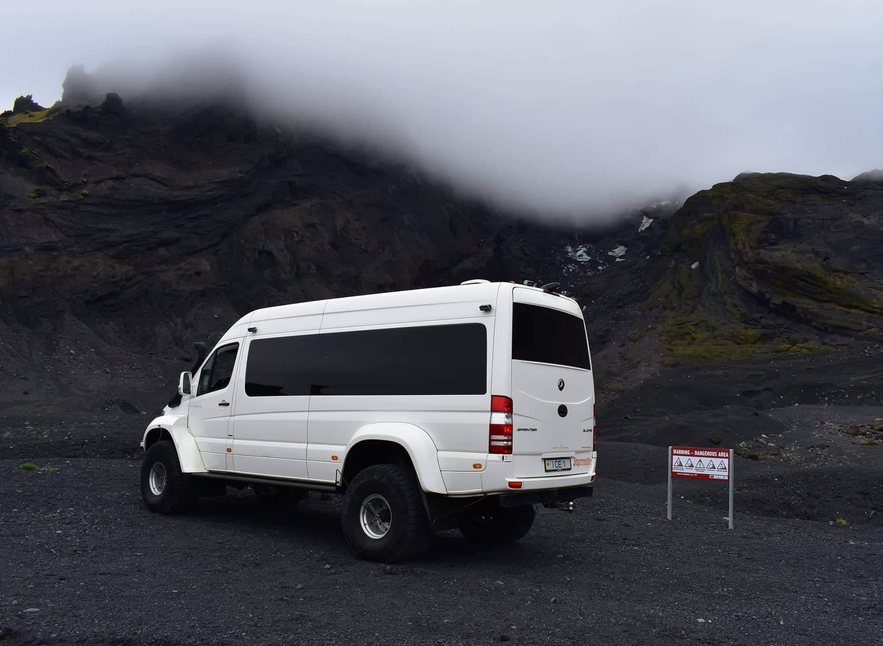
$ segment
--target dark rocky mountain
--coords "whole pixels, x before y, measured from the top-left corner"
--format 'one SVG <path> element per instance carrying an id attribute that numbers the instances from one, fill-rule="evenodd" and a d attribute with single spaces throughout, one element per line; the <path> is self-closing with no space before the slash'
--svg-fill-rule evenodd
<path id="1" fill-rule="evenodd" d="M 19 405 L 61 398 L 73 405 L 106 406 L 124 399 L 133 410 L 151 403 L 141 395 L 154 392 L 189 361 L 188 350 L 193 339 L 215 340 L 240 314 L 261 306 L 351 294 L 448 284 L 479 276 L 494 279 L 552 278 L 557 258 L 551 252 L 579 242 L 578 232 L 531 225 L 464 200 L 406 168 L 377 162 L 360 153 L 274 126 L 259 126 L 241 110 L 200 105 L 184 109 L 130 109 L 114 94 L 100 105 L 73 110 L 62 108 L 7 115 L 0 133 L 0 343 L 5 358 L 1 369 L 3 398 Z M 107 397 L 82 399 L 98 384 L 107 385 Z"/>
<path id="2" fill-rule="evenodd" d="M 410 169 L 291 129 L 255 122 L 242 107 L 129 105 L 112 93 L 101 104 L 47 109 L 23 103 L 0 120 L 0 349 L 0 405 L 154 410 L 177 372 L 190 366 L 192 340 L 213 341 L 240 315 L 256 307 L 341 295 L 449 284 L 476 277 L 498 280 L 542 279 L 559 281 L 584 303 L 601 388 L 609 395 L 673 364 L 840 350 L 877 342 L 883 333 L 883 183 L 872 174 L 850 182 L 827 176 L 745 175 L 692 196 L 682 205 L 662 202 L 626 216 L 605 231 L 530 223 L 464 199 Z"/>
<path id="3" fill-rule="evenodd" d="M 666 248 L 680 257 L 698 262 L 700 271 L 687 270 L 684 265 L 671 267 L 655 290 L 654 299 L 666 303 L 670 311 L 662 331 L 663 342 L 670 351 L 700 358 L 751 356 L 761 353 L 813 351 L 820 345 L 838 344 L 840 334 L 880 340 L 883 328 L 883 182 L 845 182 L 831 175 L 816 178 L 779 174 L 763 175 L 749 174 L 695 195 L 677 215 L 669 232 Z"/>

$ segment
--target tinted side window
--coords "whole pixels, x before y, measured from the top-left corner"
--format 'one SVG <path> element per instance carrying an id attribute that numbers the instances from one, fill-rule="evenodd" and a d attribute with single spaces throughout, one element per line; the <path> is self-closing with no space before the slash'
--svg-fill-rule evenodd
<path id="1" fill-rule="evenodd" d="M 252 341 L 249 347 L 245 389 L 248 396 L 315 395 L 445 395 L 486 393 L 487 371 L 487 331 L 481 323 L 387 329 L 275 338 Z"/>
<path id="2" fill-rule="evenodd" d="M 591 369 L 584 321 L 579 317 L 554 309 L 514 302 L 513 327 L 513 344 L 512 353 L 513 359 Z"/>
<path id="3" fill-rule="evenodd" d="M 232 376 L 239 345 L 235 344 L 230 344 L 216 350 L 205 363 L 200 374 L 200 380 L 196 396 L 224 389 L 228 386 Z"/>
<path id="4" fill-rule="evenodd" d="M 206 393 L 208 390 L 215 359 L 217 352 L 211 354 L 209 358 L 205 362 L 201 370 L 196 396 Z"/>

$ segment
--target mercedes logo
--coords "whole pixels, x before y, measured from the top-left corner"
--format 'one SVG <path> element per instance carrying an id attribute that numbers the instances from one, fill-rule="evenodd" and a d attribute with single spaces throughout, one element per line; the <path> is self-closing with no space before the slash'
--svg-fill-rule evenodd
<path id="1" fill-rule="evenodd" d="M 559 379 L 557 384 L 558 388 L 559 391 L 563 391 L 565 387 L 565 383 L 563 379 Z"/>

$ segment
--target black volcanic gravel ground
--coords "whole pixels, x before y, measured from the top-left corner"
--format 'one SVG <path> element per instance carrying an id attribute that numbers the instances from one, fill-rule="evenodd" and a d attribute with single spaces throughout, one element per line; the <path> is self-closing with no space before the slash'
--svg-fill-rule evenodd
<path id="1" fill-rule="evenodd" d="M 176 517 L 154 516 L 143 507 L 138 489 L 139 453 L 137 447 L 145 416 L 1 414 L 0 419 L 0 646 L 22 644 L 477 644 L 504 641 L 526 644 L 883 644 L 881 585 L 883 578 L 883 445 L 863 445 L 871 428 L 883 420 L 880 406 L 803 406 L 762 410 L 767 419 L 746 435 L 746 450 L 758 459 L 737 458 L 736 530 L 726 530 L 725 486 L 677 481 L 674 521 L 665 520 L 665 447 L 602 439 L 599 481 L 594 499 L 578 501 L 576 513 L 551 512 L 538 518 L 533 531 L 519 545 L 506 549 L 477 548 L 452 531 L 439 536 L 428 555 L 417 561 L 390 567 L 356 560 L 342 537 L 338 497 L 315 495 L 295 507 L 281 510 L 258 502 L 247 490 L 203 502 L 194 514 Z M 37 471 L 22 471 L 19 465 L 30 460 L 39 466 Z M 777 430 L 765 439 L 753 431 Z M 859 424 L 862 436 L 846 432 Z"/>
<path id="2" fill-rule="evenodd" d="M 508 639 L 526 644 L 569 643 L 641 644 L 689 642 L 723 644 L 879 644 L 883 633 L 879 588 L 883 567 L 883 534 L 874 528 L 741 515 L 733 532 L 726 530 L 723 510 L 678 501 L 674 522 L 664 520 L 664 488 L 605 480 L 575 514 L 557 512 L 539 518 L 533 532 L 513 549 L 477 549 L 454 533 L 439 536 L 431 552 L 418 562 L 388 567 L 354 559 L 341 535 L 336 498 L 313 497 L 290 511 L 274 512 L 243 492 L 203 503 L 194 515 L 164 518 L 145 511 L 136 488 L 138 463 L 119 459 L 52 460 L 59 471 L 21 472 L 17 460 L 0 461 L 0 569 L 0 615 L 10 643 L 209 643 L 476 644 Z"/>

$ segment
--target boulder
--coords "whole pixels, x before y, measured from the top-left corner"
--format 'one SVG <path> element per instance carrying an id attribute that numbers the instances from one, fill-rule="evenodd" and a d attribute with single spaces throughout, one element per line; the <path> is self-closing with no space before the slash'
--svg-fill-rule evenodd
<path id="1" fill-rule="evenodd" d="M 121 98 L 118 94 L 111 92 L 106 94 L 105 101 L 101 104 L 100 109 L 103 114 L 121 116 L 126 112 Z"/>

